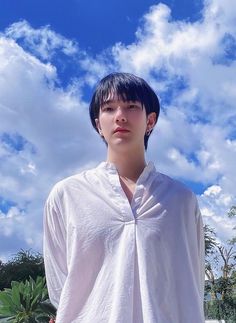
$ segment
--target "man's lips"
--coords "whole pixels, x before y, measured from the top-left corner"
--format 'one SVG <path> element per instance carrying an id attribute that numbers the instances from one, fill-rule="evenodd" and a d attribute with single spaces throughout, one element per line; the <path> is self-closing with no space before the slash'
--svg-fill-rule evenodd
<path id="1" fill-rule="evenodd" d="M 114 133 L 121 132 L 125 132 L 123 133 L 127 132 L 131 132 L 127 129 L 123 128 L 116 128 L 114 132 Z"/>

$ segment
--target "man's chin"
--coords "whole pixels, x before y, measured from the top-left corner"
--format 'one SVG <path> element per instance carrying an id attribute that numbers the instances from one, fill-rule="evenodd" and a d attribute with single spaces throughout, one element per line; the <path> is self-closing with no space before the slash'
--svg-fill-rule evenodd
<path id="1" fill-rule="evenodd" d="M 113 142 L 108 143 L 108 148 L 109 146 L 111 150 L 121 152 L 126 152 L 137 151 L 138 148 L 131 140 L 122 138 L 116 138 L 116 140 L 111 141 Z"/>

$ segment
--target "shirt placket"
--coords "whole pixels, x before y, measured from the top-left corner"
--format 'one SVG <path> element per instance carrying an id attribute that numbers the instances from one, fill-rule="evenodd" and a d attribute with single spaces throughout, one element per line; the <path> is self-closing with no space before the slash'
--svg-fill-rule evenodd
<path id="1" fill-rule="evenodd" d="M 141 205 L 144 188 L 145 187 L 141 184 L 137 185 L 134 193 L 133 198 L 130 204 L 126 195 L 120 183 L 118 175 L 116 171 L 117 170 L 115 170 L 110 171 L 110 182 L 112 186 L 113 191 L 115 194 L 115 199 L 116 203 L 119 208 L 124 220 L 125 224 L 132 224 L 136 223 L 137 219 L 137 215 L 139 214 L 140 205 Z"/>
<path id="2" fill-rule="evenodd" d="M 144 191 L 144 186 L 141 184 L 137 184 L 136 187 L 131 204 L 130 206 L 132 210 L 133 215 L 136 221 L 139 214 L 141 204 L 142 204 L 143 195 Z"/>
<path id="3" fill-rule="evenodd" d="M 125 194 L 120 184 L 119 178 L 116 169 L 109 169 L 109 180 L 111 184 L 113 192 L 115 196 L 114 200 L 119 209 L 125 223 L 130 223 L 130 224 L 135 222 L 135 219 L 131 208 L 128 199 Z"/>

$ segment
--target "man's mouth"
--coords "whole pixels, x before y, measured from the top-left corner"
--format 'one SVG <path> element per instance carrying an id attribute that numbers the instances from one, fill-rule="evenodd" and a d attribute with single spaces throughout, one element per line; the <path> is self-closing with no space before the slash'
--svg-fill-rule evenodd
<path id="1" fill-rule="evenodd" d="M 131 132 L 127 129 L 118 127 L 118 128 L 115 129 L 114 133 L 121 132 Z"/>

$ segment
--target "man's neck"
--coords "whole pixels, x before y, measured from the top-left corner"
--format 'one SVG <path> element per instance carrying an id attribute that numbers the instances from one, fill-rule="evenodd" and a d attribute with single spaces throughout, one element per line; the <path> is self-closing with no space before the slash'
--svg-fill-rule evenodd
<path id="1" fill-rule="evenodd" d="M 145 151 L 133 153 L 135 152 L 123 154 L 121 153 L 115 153 L 111 151 L 108 149 L 107 161 L 112 163 L 116 166 L 118 173 L 121 178 L 125 178 L 130 180 L 134 182 L 136 182 L 139 177 L 143 171 L 146 165 L 144 152 Z"/>

